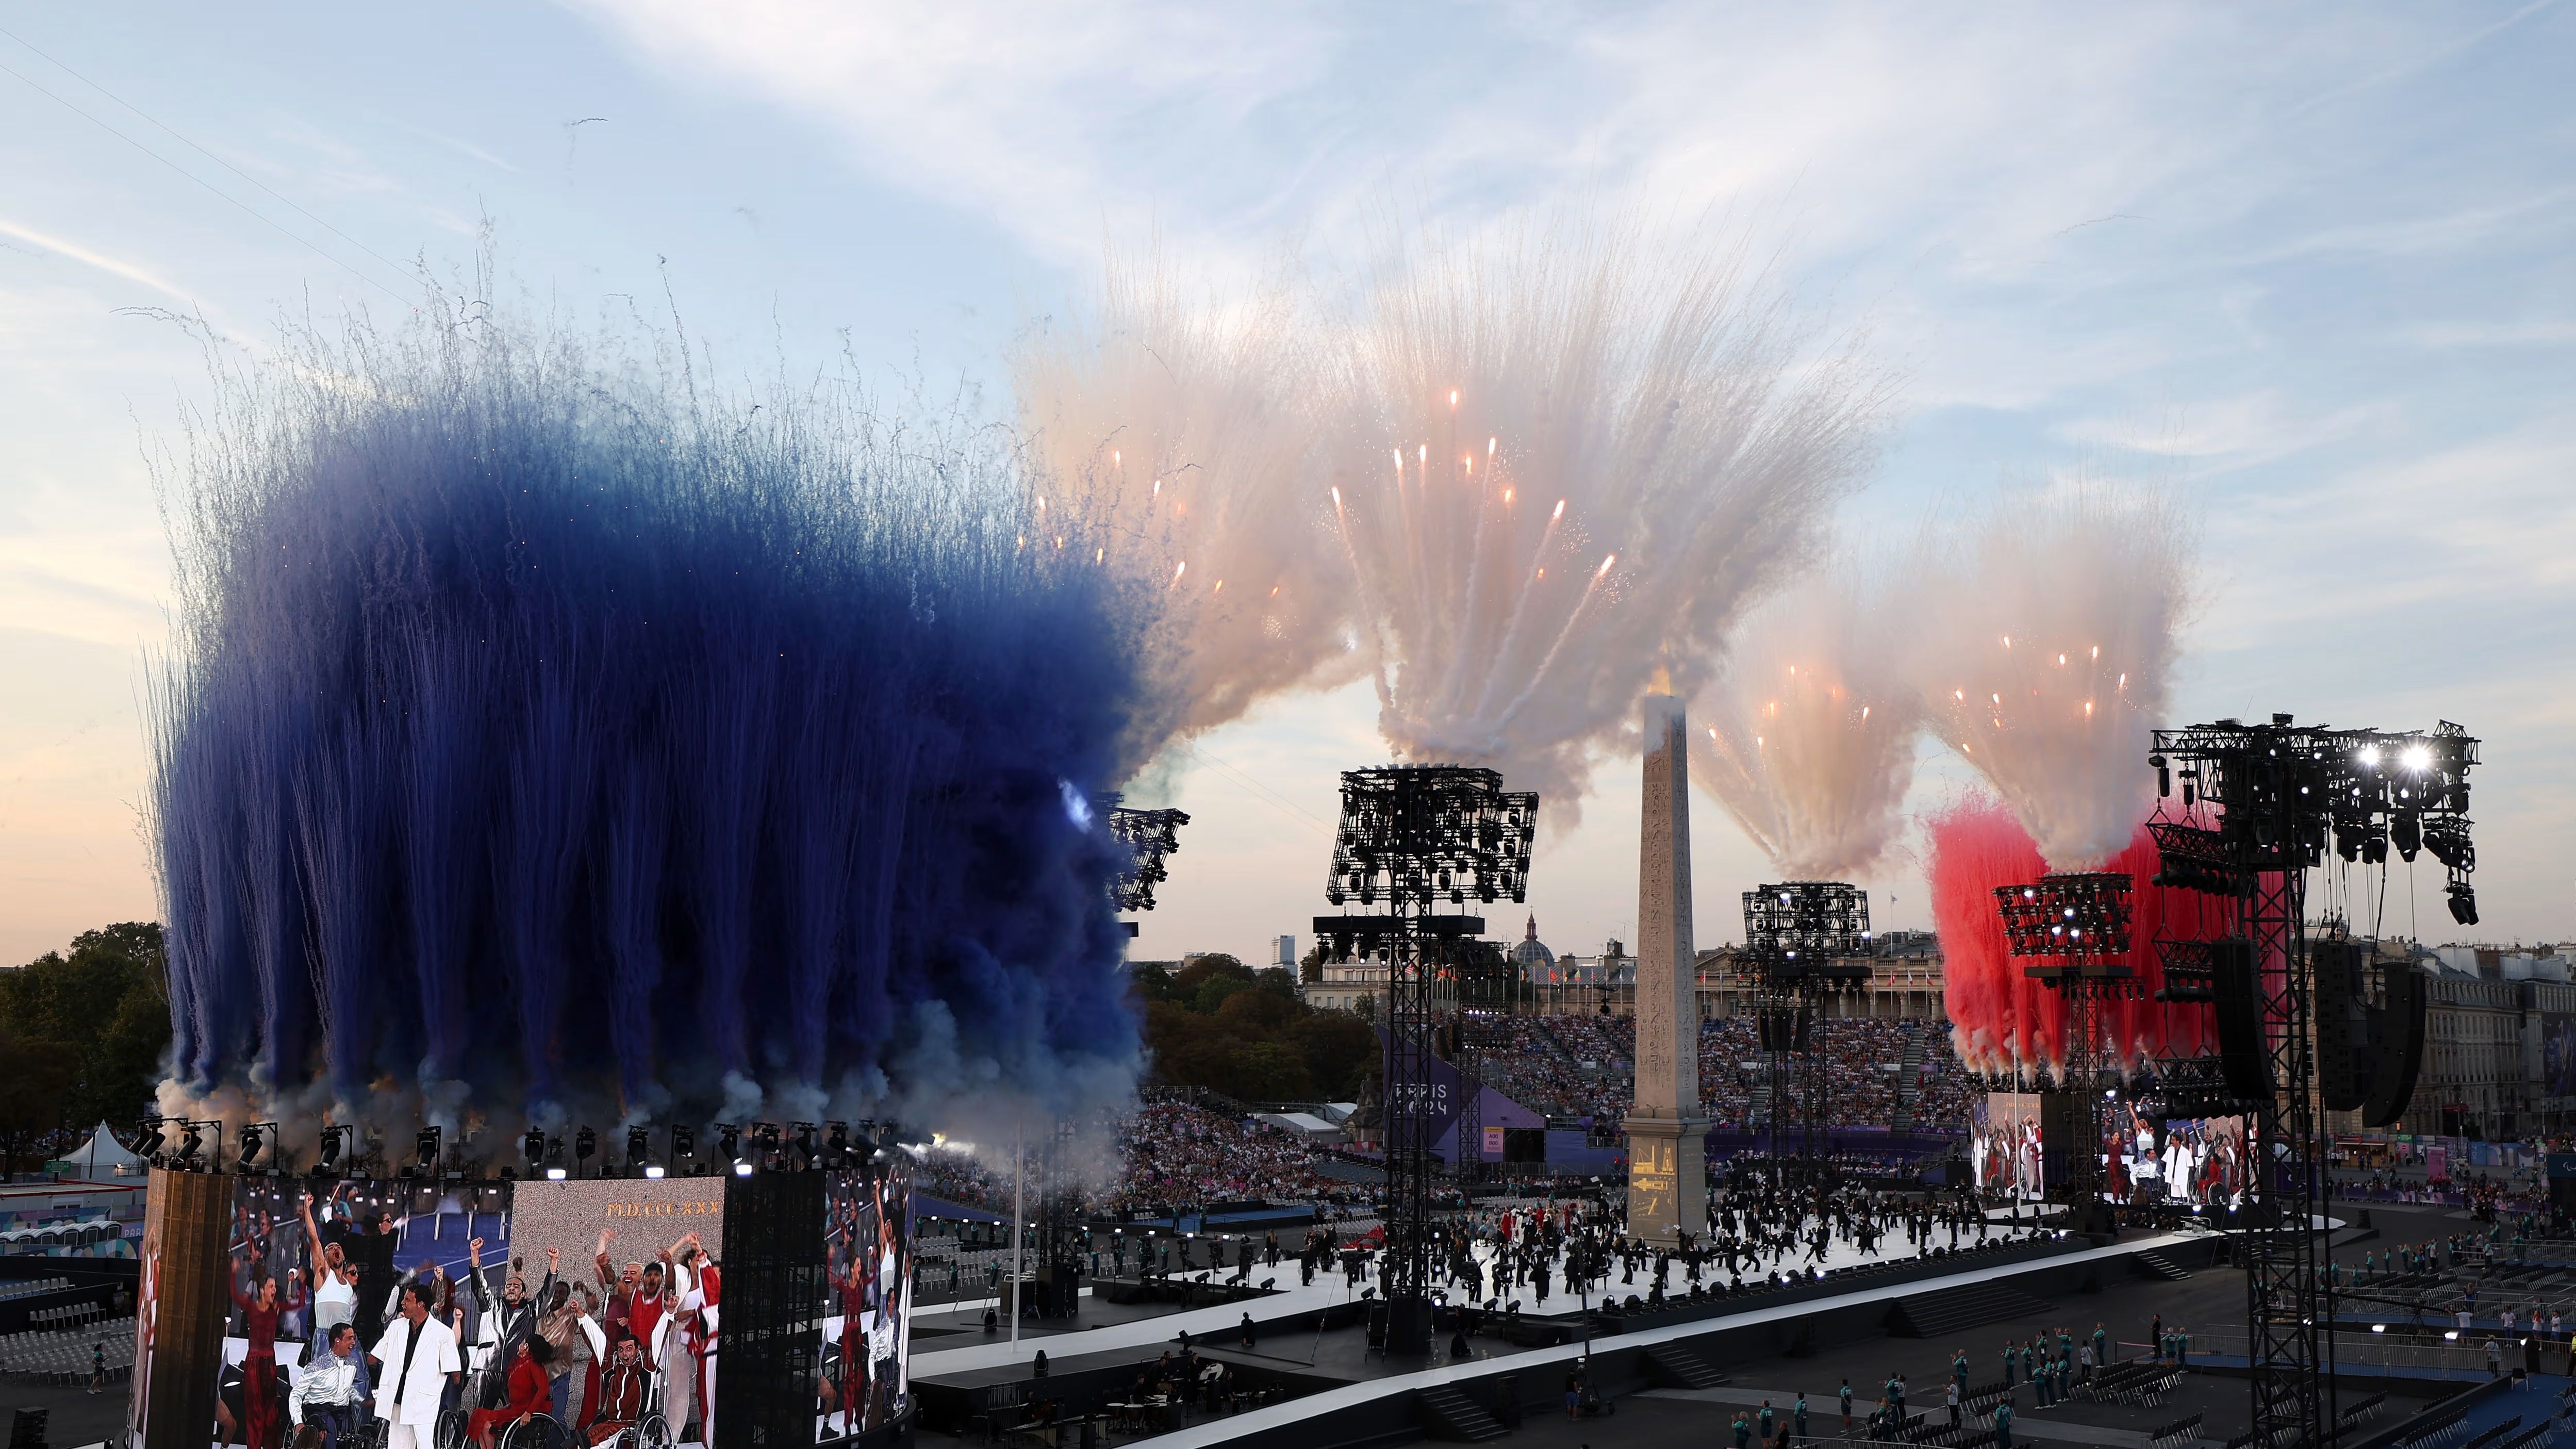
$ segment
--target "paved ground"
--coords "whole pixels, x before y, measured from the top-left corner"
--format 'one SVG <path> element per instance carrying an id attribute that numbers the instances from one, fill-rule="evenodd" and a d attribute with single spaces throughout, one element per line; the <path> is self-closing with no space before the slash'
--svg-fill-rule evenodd
<path id="1" fill-rule="evenodd" d="M 0 1382 L 0 1433 L 4 1433 L 12 1410 L 18 1407 L 42 1407 L 50 1410 L 46 1442 L 55 1449 L 73 1449 L 123 1437 L 127 1386 L 118 1384 L 93 1398 L 79 1388 L 54 1388 L 14 1382 Z"/>

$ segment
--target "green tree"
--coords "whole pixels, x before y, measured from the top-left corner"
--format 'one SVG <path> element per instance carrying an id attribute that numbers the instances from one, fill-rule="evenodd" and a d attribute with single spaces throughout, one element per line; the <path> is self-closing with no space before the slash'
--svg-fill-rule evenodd
<path id="1" fill-rule="evenodd" d="M 1312 1011 L 1295 1023 L 1291 1035 L 1306 1063 L 1309 1078 L 1327 1099 L 1358 1100 L 1364 1083 L 1380 1062 L 1381 1047 L 1375 1030 L 1356 1013 L 1336 1011 Z"/>
<path id="2" fill-rule="evenodd" d="M 122 923 L 82 933 L 65 952 L 50 952 L 20 968 L 0 970 L 0 1032 L 16 1044 L 7 1058 L 13 1069 L 21 1056 L 42 1046 L 62 1049 L 71 1060 L 70 1078 L 55 1109 L 61 1133 L 84 1132 L 102 1120 L 122 1127 L 149 1110 L 170 1040 L 166 968 L 161 927 L 155 923 Z M 15 1110 L 32 1111 L 39 1098 L 22 1099 Z"/>
<path id="3" fill-rule="evenodd" d="M 79 1059 L 75 1049 L 62 1044 L 31 1039 L 0 1029 L 0 1060 L 8 1064 L 0 1074 L 0 1171 L 32 1170 L 54 1155 L 67 1142 L 66 1112 L 78 1079 Z"/>
<path id="4" fill-rule="evenodd" d="M 1231 1094 L 1251 1101 L 1280 1101 L 1306 1098 L 1312 1090 L 1305 1063 L 1297 1049 L 1287 1042 L 1274 1040 L 1252 1043 L 1234 1056 L 1230 1067 L 1238 1085 Z"/>

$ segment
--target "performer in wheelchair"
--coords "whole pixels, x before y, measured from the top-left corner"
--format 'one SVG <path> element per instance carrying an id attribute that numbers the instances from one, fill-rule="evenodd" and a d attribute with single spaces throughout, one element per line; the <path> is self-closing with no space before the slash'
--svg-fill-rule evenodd
<path id="1" fill-rule="evenodd" d="M 542 1337 L 532 1336 L 520 1339 L 508 1371 L 506 1401 L 498 1407 L 474 1409 L 468 1423 L 467 1437 L 481 1449 L 495 1449 L 500 1430 L 532 1415 L 543 1414 L 551 1408 L 552 1386 L 546 1365 L 552 1354 L 552 1345 Z"/>

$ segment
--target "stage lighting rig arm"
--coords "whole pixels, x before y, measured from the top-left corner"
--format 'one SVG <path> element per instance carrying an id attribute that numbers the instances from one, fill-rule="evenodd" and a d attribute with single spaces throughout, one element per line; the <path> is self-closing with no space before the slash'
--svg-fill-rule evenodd
<path id="1" fill-rule="evenodd" d="M 1107 814 L 1110 832 L 1128 852 L 1127 863 L 1118 873 L 1111 892 L 1120 911 L 1149 911 L 1155 908 L 1155 888 L 1169 877 L 1165 859 L 1179 848 L 1178 829 L 1190 823 L 1190 815 L 1178 809 L 1135 810 L 1116 804 L 1114 796 Z"/>

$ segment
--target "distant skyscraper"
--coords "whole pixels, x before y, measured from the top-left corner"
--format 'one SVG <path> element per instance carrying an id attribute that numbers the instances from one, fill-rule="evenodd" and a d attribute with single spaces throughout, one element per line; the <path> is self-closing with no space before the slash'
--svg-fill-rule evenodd
<path id="1" fill-rule="evenodd" d="M 1297 937 L 1292 934 L 1283 934 L 1276 938 L 1275 964 L 1281 967 L 1293 969 L 1298 965 L 1295 945 Z"/>

